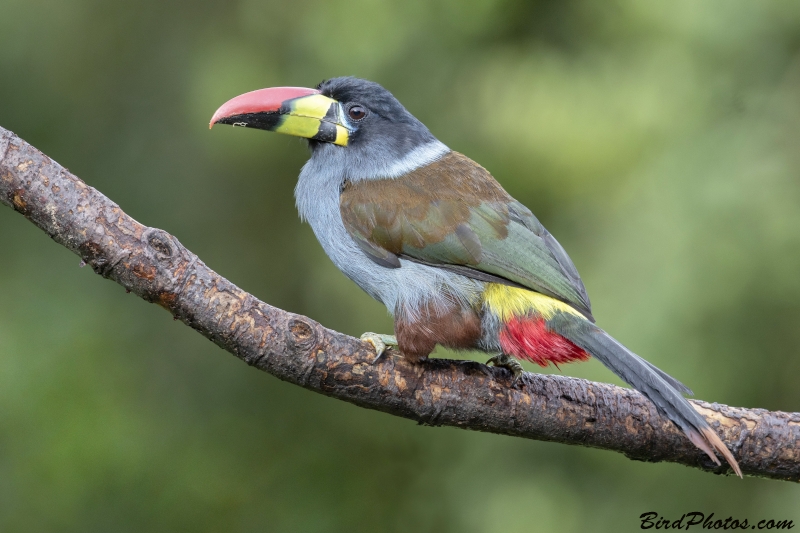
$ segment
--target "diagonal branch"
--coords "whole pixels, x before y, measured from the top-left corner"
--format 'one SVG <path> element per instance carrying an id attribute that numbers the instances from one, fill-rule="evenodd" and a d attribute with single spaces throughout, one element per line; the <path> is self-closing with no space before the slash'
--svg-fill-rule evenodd
<path id="1" fill-rule="evenodd" d="M 374 350 L 357 339 L 327 329 L 312 320 L 269 306 L 217 274 L 167 232 L 140 224 L 124 213 L 115 203 L 9 131 L 0 127 L 0 201 L 23 215 L 58 242 L 80 256 L 97 273 L 116 282 L 150 302 L 159 304 L 179 319 L 243 361 L 281 379 L 335 398 L 430 425 L 455 427 L 618 451 L 633 459 L 653 462 L 670 461 L 718 473 L 730 473 L 728 465 L 716 466 L 637 391 L 573 378 L 528 374 L 520 391 L 510 387 L 510 373 L 470 361 L 433 360 L 412 365 L 395 351 L 371 366 Z M 741 408 L 692 401 L 732 451 L 745 474 L 800 482 L 800 414 Z"/>

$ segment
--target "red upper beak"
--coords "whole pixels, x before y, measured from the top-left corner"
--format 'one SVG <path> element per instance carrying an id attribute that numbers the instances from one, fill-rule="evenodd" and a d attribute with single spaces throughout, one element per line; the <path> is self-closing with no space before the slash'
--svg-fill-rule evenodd
<path id="1" fill-rule="evenodd" d="M 301 97 L 319 93 L 319 90 L 297 87 L 275 87 L 252 91 L 233 98 L 224 104 L 215 112 L 210 121 L 209 128 L 220 121 L 230 117 L 255 113 L 278 112 L 285 101 Z"/>

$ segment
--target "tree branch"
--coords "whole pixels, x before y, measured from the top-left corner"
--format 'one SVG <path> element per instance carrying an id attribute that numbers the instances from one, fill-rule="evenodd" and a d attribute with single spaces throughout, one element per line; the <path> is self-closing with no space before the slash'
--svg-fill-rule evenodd
<path id="1" fill-rule="evenodd" d="M 116 282 L 149 302 L 157 303 L 179 319 L 243 361 L 281 379 L 341 400 L 435 426 L 448 426 L 617 451 L 633 459 L 653 462 L 670 461 L 718 473 L 730 473 L 729 466 L 717 467 L 637 391 L 579 379 L 550 375 L 527 374 L 520 390 L 512 388 L 509 372 L 469 361 L 432 360 L 412 365 L 394 351 L 372 366 L 373 349 L 354 338 L 327 329 L 312 320 L 267 305 L 217 274 L 164 230 L 144 226 L 126 215 L 116 204 L 9 131 L 0 127 L 0 201 L 23 215 L 58 242 L 81 257 L 97 273 Z M 726 442 L 746 474 L 800 482 L 800 413 L 773 412 L 692 401 Z"/>

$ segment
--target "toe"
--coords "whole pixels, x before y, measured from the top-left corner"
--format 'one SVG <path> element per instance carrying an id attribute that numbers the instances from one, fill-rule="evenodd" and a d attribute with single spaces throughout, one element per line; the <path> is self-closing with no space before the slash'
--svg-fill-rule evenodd
<path id="1" fill-rule="evenodd" d="M 387 351 L 387 344 L 397 344 L 393 336 L 383 335 L 370 332 L 366 332 L 360 337 L 362 341 L 371 344 L 374 348 L 376 352 L 376 356 L 372 362 L 373 365 L 377 363 Z"/>
<path id="2" fill-rule="evenodd" d="M 497 367 L 501 367 L 505 365 L 506 361 L 506 360 L 502 354 L 499 354 L 492 357 L 488 360 L 487 360 L 485 364 L 488 365 L 496 366 Z"/>
<path id="3" fill-rule="evenodd" d="M 379 335 L 372 333 L 368 332 L 361 335 L 360 339 L 364 342 L 371 344 L 374 348 L 378 357 L 386 350 L 386 345 L 380 337 Z"/>

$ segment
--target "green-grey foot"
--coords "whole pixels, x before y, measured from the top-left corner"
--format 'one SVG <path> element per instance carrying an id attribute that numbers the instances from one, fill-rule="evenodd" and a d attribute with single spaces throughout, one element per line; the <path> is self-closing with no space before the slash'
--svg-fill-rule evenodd
<path id="1" fill-rule="evenodd" d="M 500 367 L 505 368 L 511 372 L 513 376 L 513 380 L 512 385 L 516 386 L 520 378 L 524 372 L 522 365 L 515 359 L 505 354 L 498 354 L 489 359 L 486 364 L 490 364 L 496 367 Z"/>
<path id="2" fill-rule="evenodd" d="M 376 356 L 372 363 L 373 364 L 377 363 L 385 352 L 388 346 L 397 346 L 398 344 L 395 335 L 387 335 L 367 332 L 361 335 L 360 339 L 365 342 L 370 343 L 375 348 Z"/>

